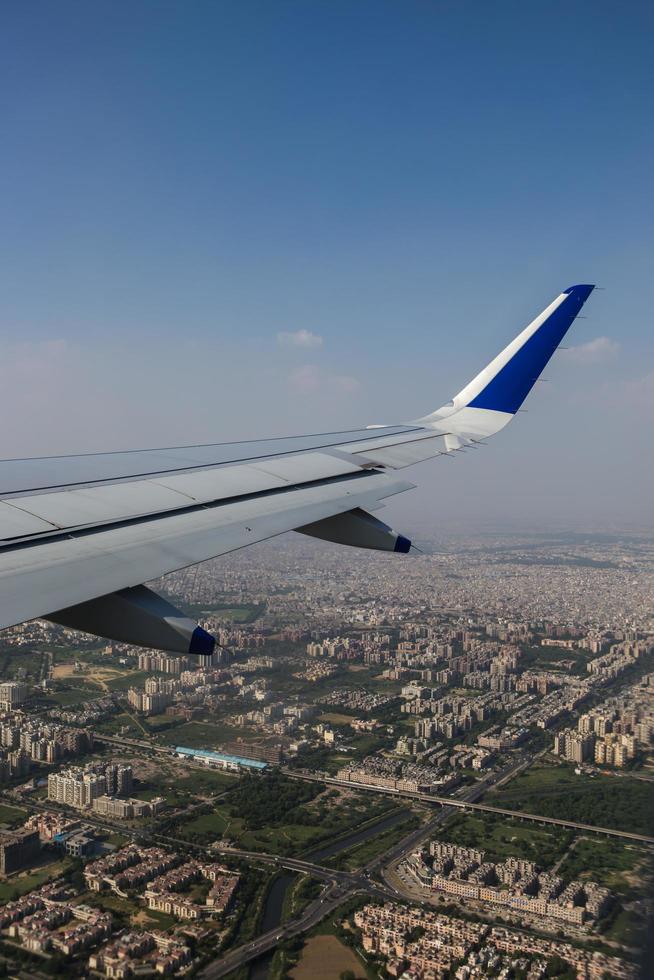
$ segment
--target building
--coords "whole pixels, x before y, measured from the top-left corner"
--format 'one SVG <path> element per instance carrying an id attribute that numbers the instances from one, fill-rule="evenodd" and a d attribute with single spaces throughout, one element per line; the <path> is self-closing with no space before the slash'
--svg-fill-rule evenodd
<path id="1" fill-rule="evenodd" d="M 166 674 L 178 675 L 183 671 L 189 668 L 190 664 L 189 658 L 179 656 L 175 657 L 163 653 L 151 651 L 145 651 L 138 654 L 138 667 L 140 671 L 168 673 Z"/>
<path id="2" fill-rule="evenodd" d="M 242 768 L 259 771 L 266 769 L 268 765 L 266 762 L 207 750 L 182 747 L 176 747 L 175 751 L 178 756 L 192 758 L 208 765 L 232 771 L 237 771 Z"/>
<path id="3" fill-rule="evenodd" d="M 283 760 L 283 750 L 281 744 L 267 745 L 250 744 L 239 741 L 228 742 L 225 748 L 227 754 L 242 758 L 263 761 L 273 764 L 280 764 Z"/>
<path id="4" fill-rule="evenodd" d="M 553 751 L 562 756 L 568 761 L 580 764 L 588 760 L 592 759 L 595 740 L 593 735 L 580 732 L 570 731 L 558 733 L 555 737 L 554 742 Z"/>
<path id="5" fill-rule="evenodd" d="M 118 798 L 108 795 L 103 795 L 94 800 L 92 806 L 93 811 L 101 815 L 116 819 L 135 819 L 152 816 L 159 812 L 164 804 L 163 798 L 158 798 L 148 801 L 130 798 L 124 799 Z"/>
<path id="6" fill-rule="evenodd" d="M 28 694 L 28 689 L 26 685 L 17 682 L 9 681 L 0 683 L 0 710 L 5 711 L 11 711 L 24 702 Z"/>
<path id="7" fill-rule="evenodd" d="M 66 854 L 72 857 L 87 857 L 94 852 L 96 845 L 96 839 L 94 835 L 85 831 L 79 830 L 69 834 L 59 834 L 56 841 Z"/>
<path id="8" fill-rule="evenodd" d="M 0 833 L 0 873 L 7 875 L 24 868 L 40 853 L 40 838 L 37 830 L 23 828 L 15 831 Z"/>
<path id="9" fill-rule="evenodd" d="M 105 767 L 106 789 L 107 795 L 127 796 L 131 793 L 133 786 L 133 771 L 131 765 L 125 765 L 113 763 Z"/>
<path id="10" fill-rule="evenodd" d="M 128 703 L 137 711 L 147 715 L 158 714 L 163 713 L 168 706 L 172 704 L 173 700 L 173 694 L 160 691 L 155 691 L 151 692 L 141 691 L 131 688 L 128 692 Z"/>
<path id="11" fill-rule="evenodd" d="M 106 779 L 104 775 L 91 771 L 84 771 L 80 769 L 71 769 L 58 773 L 51 773 L 48 778 L 48 799 L 81 809 L 89 808 L 95 799 L 106 793 Z"/>
<path id="12" fill-rule="evenodd" d="M 133 776 L 132 766 L 111 763 L 107 765 L 94 765 L 85 769 L 75 767 L 56 773 L 51 773 L 48 778 L 48 798 L 53 801 L 81 809 L 91 808 L 97 799 L 104 796 L 127 795 L 132 791 Z"/>
<path id="13" fill-rule="evenodd" d="M 619 768 L 624 767 L 628 761 L 634 758 L 636 751 L 635 739 L 633 735 L 608 734 L 602 740 L 598 740 L 595 746 L 595 762 L 601 765 L 612 765 Z"/>

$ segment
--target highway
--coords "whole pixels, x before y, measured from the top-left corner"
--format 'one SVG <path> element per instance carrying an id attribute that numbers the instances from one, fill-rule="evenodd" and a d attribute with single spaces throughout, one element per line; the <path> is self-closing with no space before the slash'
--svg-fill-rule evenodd
<path id="1" fill-rule="evenodd" d="M 654 845 L 654 837 L 620 830 L 535 814 L 525 811 L 512 810 L 483 803 L 474 802 L 475 798 L 482 795 L 488 787 L 479 787 L 479 791 L 466 798 L 458 799 L 381 787 L 326 776 L 316 777 L 287 771 L 295 778 L 319 780 L 326 783 L 359 790 L 385 794 L 440 806 L 458 808 L 464 810 L 475 810 L 528 821 L 557 826 L 629 840 L 648 845 Z"/>
<path id="2" fill-rule="evenodd" d="M 386 788 L 327 776 L 304 773 L 284 768 L 285 774 L 293 778 L 322 782 L 343 787 L 395 796 L 430 804 L 486 812 L 518 819 L 557 826 L 629 840 L 648 845 L 654 845 L 654 838 L 646 835 L 530 813 L 525 811 L 516 811 L 475 801 L 493 785 L 498 785 L 517 774 L 519 770 L 525 768 L 533 762 L 535 758 L 528 756 L 520 756 L 513 762 L 498 774 L 490 774 L 474 786 L 466 797 L 458 800 L 454 798 Z M 175 750 L 141 740 L 102 735 L 95 737 L 97 741 L 161 753 L 169 756 L 173 755 Z"/>
<path id="3" fill-rule="evenodd" d="M 319 899 L 311 903 L 298 918 L 289 921 L 234 950 L 205 968 L 200 974 L 203 980 L 215 980 L 274 949 L 279 942 L 307 931 L 351 897 L 363 893 L 371 898 L 383 901 L 404 899 L 405 895 L 396 885 L 390 875 L 387 879 L 385 869 L 397 864 L 406 855 L 416 849 L 421 842 L 432 835 L 439 824 L 448 817 L 447 811 L 442 807 L 429 822 L 412 831 L 389 850 L 373 859 L 358 872 L 340 872 L 299 860 L 221 848 L 221 853 L 228 853 L 276 864 L 292 870 L 304 871 L 327 882 Z M 489 782 L 503 781 L 532 760 L 520 757 L 498 773 L 488 775 L 483 786 L 477 784 L 464 790 L 470 797 L 484 792 Z M 318 777 L 287 771 L 296 778 L 313 779 Z M 350 785 L 346 782 L 319 777 L 319 781 Z M 375 880 L 372 875 L 381 870 L 383 883 Z M 428 802 L 434 802 L 433 797 L 428 797 Z"/>
<path id="4" fill-rule="evenodd" d="M 144 739 L 129 738 L 124 736 L 113 736 L 101 733 L 93 733 L 94 742 L 103 743 L 129 748 L 135 748 L 146 751 L 171 756 L 175 755 L 174 748 L 160 745 L 155 742 Z"/>
<path id="5" fill-rule="evenodd" d="M 302 915 L 264 934 L 236 949 L 205 967 L 198 975 L 205 980 L 216 980 L 273 949 L 282 941 L 311 929 L 325 916 L 337 909 L 345 900 L 360 890 L 345 886 L 336 884 L 325 887 L 320 897 L 307 906 Z M 382 892 L 380 897 L 387 898 L 386 894 Z"/>
<path id="6" fill-rule="evenodd" d="M 499 772 L 489 773 L 472 786 L 463 787 L 457 798 L 402 791 L 288 769 L 283 770 L 290 777 L 417 801 L 439 808 L 430 821 L 411 832 L 389 850 L 373 859 L 365 868 L 355 872 L 337 871 L 311 861 L 214 845 L 214 852 L 308 875 L 325 882 L 321 895 L 307 906 L 299 916 L 235 949 L 206 966 L 199 974 L 204 980 L 216 980 L 273 950 L 280 942 L 306 932 L 356 894 L 364 894 L 381 901 L 396 900 L 420 900 L 420 896 L 399 878 L 397 868 L 401 861 L 434 833 L 440 823 L 444 822 L 454 809 L 485 812 L 501 816 L 629 840 L 648 845 L 654 845 L 654 837 L 500 807 L 479 801 L 490 788 L 506 782 L 533 763 L 535 756 L 522 751 Z M 173 756 L 175 750 L 137 739 L 111 736 L 99 736 L 98 741 Z M 165 835 L 158 834 L 151 829 L 147 834 L 158 843 L 181 846 L 192 851 L 207 851 L 197 845 Z M 381 882 L 374 878 L 375 873 L 381 875 Z"/>

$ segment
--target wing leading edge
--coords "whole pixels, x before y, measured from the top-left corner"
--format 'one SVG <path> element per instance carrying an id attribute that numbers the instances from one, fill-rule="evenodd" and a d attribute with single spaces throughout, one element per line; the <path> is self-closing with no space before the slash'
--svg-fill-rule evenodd
<path id="1" fill-rule="evenodd" d="M 339 543 L 398 552 L 408 552 L 411 543 L 367 512 L 381 508 L 386 497 L 413 487 L 385 472 L 474 445 L 501 430 L 514 417 L 593 289 L 591 285 L 576 285 L 563 292 L 445 406 L 413 422 L 284 439 L 42 459 L 0 461 L 0 628 L 41 616 L 92 632 L 156 648 L 206 653 L 214 642 L 202 629 L 144 587 L 143 583 L 176 570 L 294 529 Z"/>

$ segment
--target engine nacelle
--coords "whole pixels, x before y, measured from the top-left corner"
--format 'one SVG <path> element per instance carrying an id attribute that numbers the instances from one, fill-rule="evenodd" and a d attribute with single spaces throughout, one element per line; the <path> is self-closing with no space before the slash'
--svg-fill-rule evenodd
<path id="1" fill-rule="evenodd" d="M 146 587 L 142 585 L 122 590 L 54 612 L 45 618 L 61 625 L 122 642 L 184 655 L 208 656 L 212 654 L 216 643 L 215 638 L 167 601 Z"/>
<path id="2" fill-rule="evenodd" d="M 411 548 L 411 541 L 388 526 L 363 509 L 354 509 L 295 529 L 301 533 L 335 543 L 369 549 L 407 554 Z"/>

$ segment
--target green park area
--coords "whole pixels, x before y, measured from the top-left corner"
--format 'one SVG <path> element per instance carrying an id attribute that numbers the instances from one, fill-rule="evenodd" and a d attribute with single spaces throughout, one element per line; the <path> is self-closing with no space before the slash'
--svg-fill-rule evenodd
<path id="1" fill-rule="evenodd" d="M 143 687 L 146 679 L 151 676 L 151 672 L 135 670 L 127 670 L 118 675 L 107 680 L 106 684 L 108 689 L 112 691 L 126 691 L 131 687 Z"/>
<path id="2" fill-rule="evenodd" d="M 134 716 L 126 712 L 111 715 L 94 724 L 94 730 L 101 734 L 115 735 L 120 734 L 126 737 L 133 738 L 142 739 L 147 731 L 144 727 L 143 723 L 143 719 L 138 719 Z"/>
<path id="3" fill-rule="evenodd" d="M 588 651 L 554 646 L 539 646 L 526 647 L 521 658 L 521 665 L 530 668 L 551 670 L 555 671 L 559 670 L 578 675 L 584 675 L 587 670 L 587 665 L 592 656 Z"/>
<path id="4" fill-rule="evenodd" d="M 407 809 L 402 812 L 399 820 L 386 830 L 372 836 L 358 844 L 347 848 L 333 857 L 326 860 L 326 864 L 339 870 L 352 871 L 363 867 L 376 858 L 385 853 L 420 825 L 420 818 L 417 813 Z"/>
<path id="5" fill-rule="evenodd" d="M 190 722 L 185 722 L 166 728 L 159 726 L 158 739 L 163 744 L 193 748 L 218 749 L 225 741 L 231 741 L 243 736 L 243 730 L 213 721 L 194 720 Z"/>
<path id="6" fill-rule="evenodd" d="M 625 899 L 641 894 L 651 873 L 651 856 L 646 848 L 630 842 L 604 838 L 592 838 L 581 836 L 575 840 L 559 869 L 560 876 L 566 880 L 592 880 L 608 888 Z"/>
<path id="7" fill-rule="evenodd" d="M 486 861 L 501 862 L 510 857 L 536 862 L 541 868 L 548 868 L 561 858 L 574 839 L 574 832 L 556 827 L 549 829 L 533 824 L 482 813 L 469 814 L 458 814 L 449 820 L 438 834 L 438 839 L 450 842 L 459 846 L 470 847 L 484 851 Z"/>
<path id="8" fill-rule="evenodd" d="M 383 729 L 358 734 L 349 729 L 343 729 L 343 741 L 335 750 L 322 744 L 304 749 L 288 762 L 289 768 L 322 771 L 334 776 L 341 768 L 351 762 L 361 760 L 367 756 L 386 749 L 391 749 L 397 739 L 397 733 L 390 734 Z M 337 729 L 342 726 L 338 723 L 332 723 L 333 727 Z"/>
<path id="9" fill-rule="evenodd" d="M 73 859 L 66 857 L 53 859 L 51 855 L 49 860 L 5 879 L 0 882 L 0 905 L 12 901 L 69 871 L 74 863 Z"/>
<path id="10" fill-rule="evenodd" d="M 484 801 L 493 805 L 586 824 L 654 836 L 654 784 L 626 776 L 602 775 L 577 775 L 572 765 L 543 761 L 521 774 L 504 787 L 488 794 Z"/>
<path id="11" fill-rule="evenodd" d="M 319 783 L 294 780 L 275 770 L 262 776 L 244 776 L 215 806 L 207 806 L 206 811 L 175 823 L 170 828 L 171 835 L 207 846 L 223 838 L 233 841 L 236 846 L 249 850 L 259 850 L 286 855 L 305 853 L 324 841 L 344 835 L 371 820 L 381 818 L 395 805 L 384 798 L 363 798 L 352 791 L 326 790 Z"/>
<path id="12" fill-rule="evenodd" d="M 184 611 L 193 618 L 200 618 L 204 616 L 211 616 L 238 624 L 250 624 L 260 617 L 266 607 L 265 603 L 230 603 L 212 602 L 188 603 L 175 596 L 167 595 L 170 601 Z"/>
<path id="13" fill-rule="evenodd" d="M 100 697 L 102 693 L 99 688 L 82 686 L 73 687 L 68 684 L 57 683 L 55 687 L 51 688 L 47 693 L 45 703 L 47 707 L 57 707 L 65 709 L 77 710 L 82 708 L 86 702 L 95 698 Z"/>
<path id="14" fill-rule="evenodd" d="M 4 829 L 12 829 L 23 824 L 27 817 L 27 812 L 17 807 L 0 803 L 0 826 Z"/>
<path id="15" fill-rule="evenodd" d="M 111 914 L 116 924 L 124 928 L 132 927 L 137 925 L 142 928 L 153 928 L 168 931 L 178 923 L 174 917 L 158 911 L 145 909 L 142 903 L 137 896 L 123 897 L 107 892 L 98 893 L 89 892 L 84 895 L 84 903 L 101 909 Z"/>
<path id="16" fill-rule="evenodd" d="M 45 666 L 47 662 L 45 655 L 40 651 L 12 647 L 1 642 L 0 647 L 0 679 L 19 681 L 36 684 L 45 676 Z"/>

